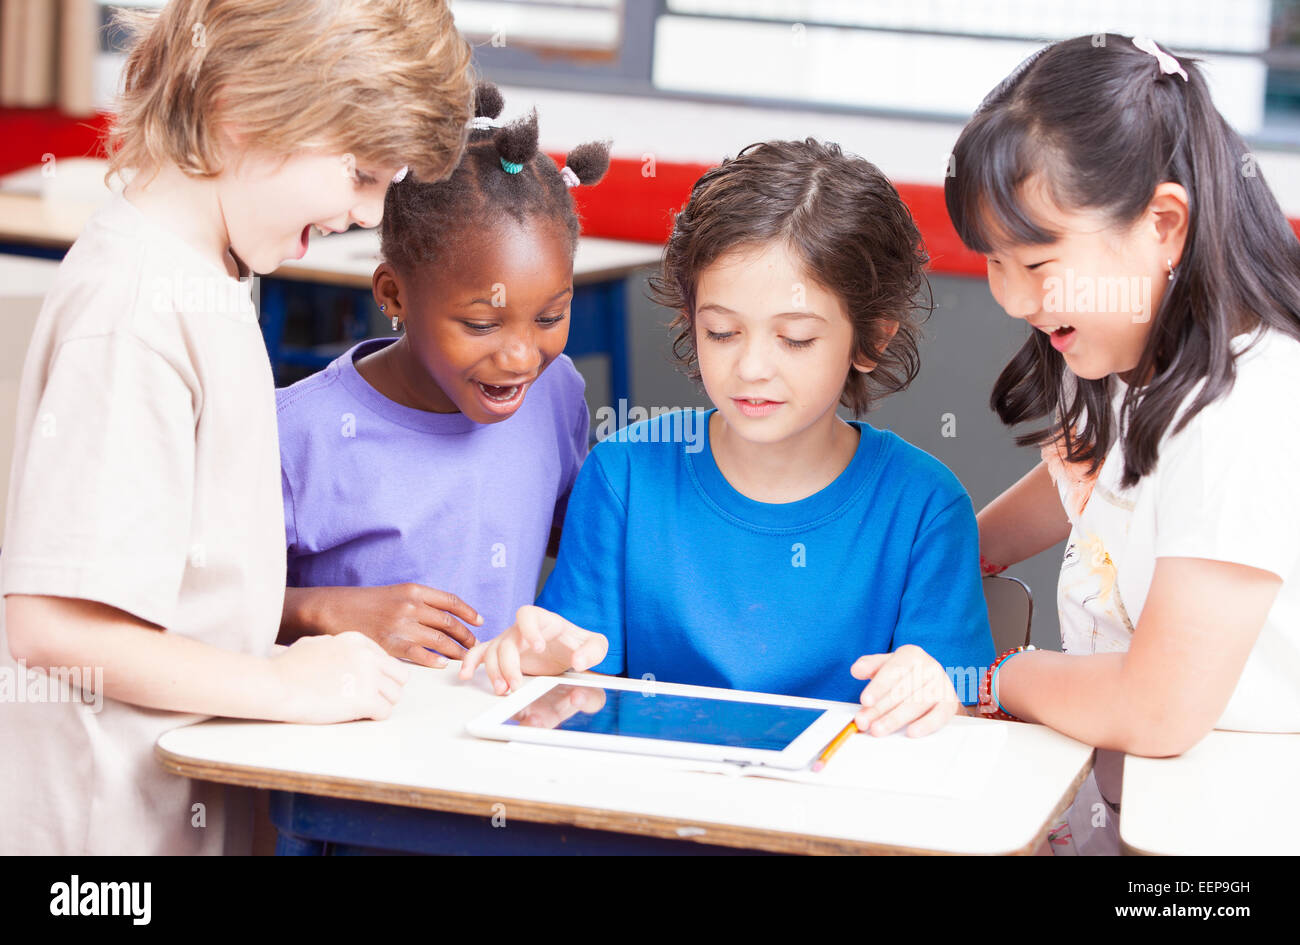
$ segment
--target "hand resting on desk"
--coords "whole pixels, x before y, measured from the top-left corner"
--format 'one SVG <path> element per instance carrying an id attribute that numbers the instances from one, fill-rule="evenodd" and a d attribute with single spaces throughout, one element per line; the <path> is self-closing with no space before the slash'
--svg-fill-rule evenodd
<path id="1" fill-rule="evenodd" d="M 961 707 L 951 679 L 940 664 L 921 647 L 906 644 L 891 653 L 863 655 L 852 666 L 850 672 L 857 679 L 871 679 L 860 696 L 864 708 L 857 713 L 855 721 L 860 731 L 876 736 L 888 735 L 907 725 L 907 735 L 917 737 L 933 733 L 948 723 Z"/>
<path id="2" fill-rule="evenodd" d="M 30 667 L 85 666 L 103 667 L 103 695 L 124 703 L 164 711 L 299 723 L 322 723 L 388 718 L 400 696 L 410 670 L 384 652 L 374 641 L 356 633 L 303 639 L 269 657 L 220 648 L 178 633 L 171 633 L 134 615 L 98 601 L 10 594 L 4 600 L 8 644 L 13 658 L 24 660 Z"/>

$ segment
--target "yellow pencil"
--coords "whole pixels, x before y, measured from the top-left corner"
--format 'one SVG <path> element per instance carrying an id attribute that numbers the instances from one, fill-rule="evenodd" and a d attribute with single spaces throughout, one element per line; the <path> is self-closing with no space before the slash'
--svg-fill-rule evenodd
<path id="1" fill-rule="evenodd" d="M 812 771 L 817 772 L 821 771 L 831 756 L 850 735 L 860 732 L 855 721 L 851 721 L 829 744 L 812 766 Z"/>

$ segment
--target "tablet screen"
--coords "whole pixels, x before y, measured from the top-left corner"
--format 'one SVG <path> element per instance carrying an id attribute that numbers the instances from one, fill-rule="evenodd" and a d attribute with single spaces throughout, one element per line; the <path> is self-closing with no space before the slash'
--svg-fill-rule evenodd
<path id="1" fill-rule="evenodd" d="M 557 685 L 525 708 L 504 724 L 660 740 L 777 751 L 783 751 L 826 710 L 595 687 Z M 584 701 L 580 709 L 571 704 L 575 695 Z"/>

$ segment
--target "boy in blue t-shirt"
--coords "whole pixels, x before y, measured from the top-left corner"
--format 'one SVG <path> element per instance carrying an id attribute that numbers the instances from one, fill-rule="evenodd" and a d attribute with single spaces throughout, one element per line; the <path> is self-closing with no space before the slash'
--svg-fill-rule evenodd
<path id="1" fill-rule="evenodd" d="M 918 371 L 915 312 L 925 259 L 917 229 L 893 187 L 871 163 L 810 139 L 754 145 L 702 176 L 675 224 L 661 273 L 650 282 L 656 299 L 676 311 L 674 350 L 691 375 L 701 380 L 715 410 L 667 414 L 630 426 L 596 446 L 575 483 L 557 565 L 535 607 L 524 607 L 504 635 L 466 655 L 462 677 L 483 662 L 498 693 L 519 685 L 523 675 L 591 668 L 598 672 L 862 703 L 858 728 L 880 736 L 906 726 L 911 736 L 932 733 L 978 696 L 973 686 L 994 656 L 979 574 L 977 529 L 971 501 L 958 481 L 941 463 L 893 434 L 837 417 L 840 404 L 862 414 L 876 396 L 905 388 Z"/>

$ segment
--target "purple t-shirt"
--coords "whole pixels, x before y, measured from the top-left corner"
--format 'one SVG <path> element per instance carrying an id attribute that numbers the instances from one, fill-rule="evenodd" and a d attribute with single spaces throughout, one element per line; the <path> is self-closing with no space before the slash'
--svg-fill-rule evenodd
<path id="1" fill-rule="evenodd" d="M 589 419 L 582 378 L 567 355 L 560 357 L 535 381 L 515 415 L 494 424 L 481 425 L 460 414 L 437 414 L 399 405 L 378 392 L 358 373 L 354 361 L 392 342 L 388 338 L 362 342 L 318 373 L 277 392 L 289 587 L 376 586 L 411 581 L 454 593 L 482 614 L 484 625 L 473 629 L 480 641 L 493 638 L 511 625 L 517 608 L 533 601 L 552 525 L 561 522 L 571 487 L 587 453 Z"/>

